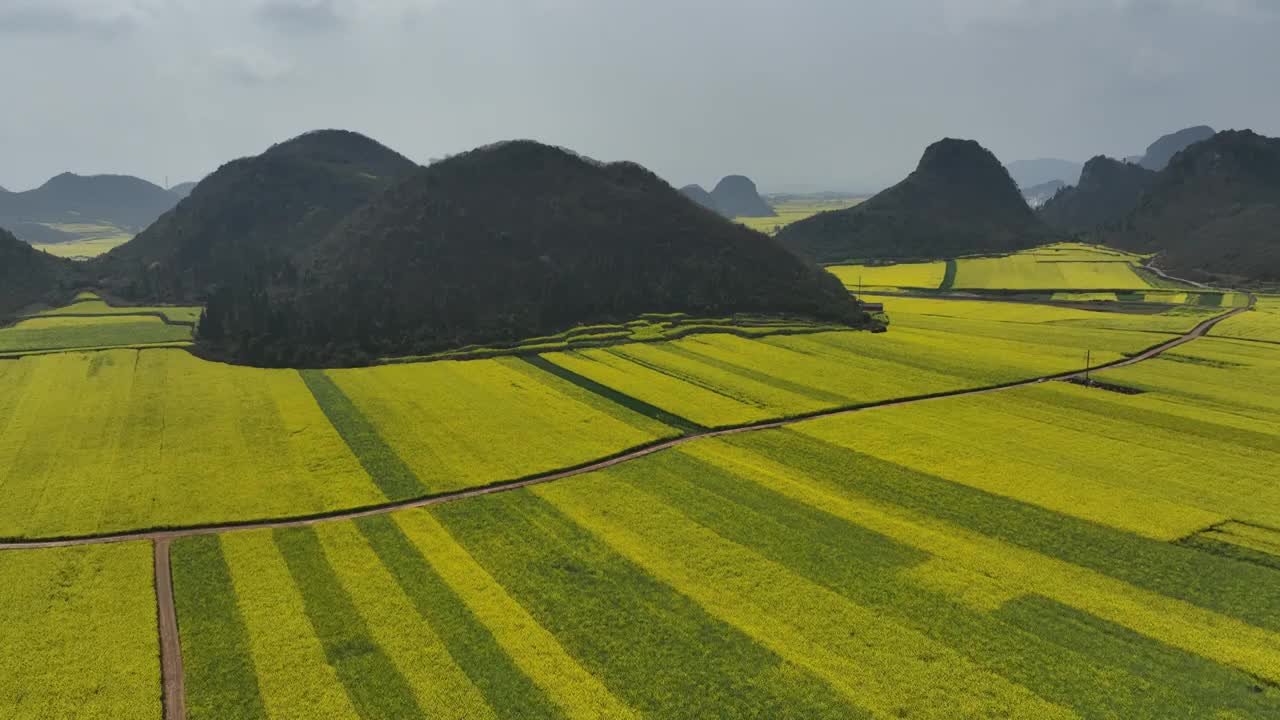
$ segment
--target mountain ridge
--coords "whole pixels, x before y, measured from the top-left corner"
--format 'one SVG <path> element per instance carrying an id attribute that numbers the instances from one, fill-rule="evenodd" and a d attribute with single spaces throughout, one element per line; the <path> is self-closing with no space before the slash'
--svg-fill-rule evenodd
<path id="1" fill-rule="evenodd" d="M 946 138 L 927 146 L 916 169 L 901 182 L 852 208 L 821 213 L 783 228 L 777 237 L 785 246 L 819 262 L 839 262 L 877 258 L 938 258 L 985 252 L 1008 252 L 1050 242 L 1058 236 L 1040 221 L 1026 202 L 1006 170 L 991 152 L 975 141 Z"/>

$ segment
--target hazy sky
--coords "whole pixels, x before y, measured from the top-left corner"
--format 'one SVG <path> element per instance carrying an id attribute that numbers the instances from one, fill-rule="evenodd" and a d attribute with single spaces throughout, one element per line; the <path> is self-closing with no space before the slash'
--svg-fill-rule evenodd
<path id="1" fill-rule="evenodd" d="M 563 145 L 603 160 L 638 160 L 674 183 L 712 183 L 725 173 L 748 173 L 765 189 L 874 189 L 896 181 L 913 167 L 925 145 L 943 136 L 977 138 L 1005 161 L 1046 156 L 1083 160 L 1096 153 L 1139 154 L 1158 134 L 1199 123 L 1280 135 L 1280 0 L 378 0 L 0 0 L 0 186 L 24 190 L 61 171 L 133 173 L 157 182 L 196 179 L 233 157 L 251 154 L 310 128 L 338 127 L 361 131 L 419 161 L 501 139 L 527 137 Z"/>

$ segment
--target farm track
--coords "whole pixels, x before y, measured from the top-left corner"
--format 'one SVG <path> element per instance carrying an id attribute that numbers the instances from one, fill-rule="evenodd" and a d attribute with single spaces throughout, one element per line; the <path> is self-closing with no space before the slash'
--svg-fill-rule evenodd
<path id="1" fill-rule="evenodd" d="M 184 673 L 173 591 L 170 554 L 171 540 L 159 539 L 153 542 L 154 569 L 162 680 L 163 714 L 164 720 L 186 720 L 185 700 Z"/>
<path id="2" fill-rule="evenodd" d="M 1088 371 L 1079 370 L 991 387 L 957 391 L 818 412 L 803 416 L 696 433 L 623 453 L 615 457 L 578 467 L 516 481 L 322 516 L 153 531 L 138 531 L 98 536 L 41 541 L 14 541 L 0 543 L 0 551 L 60 547 L 149 539 L 153 542 L 154 576 L 162 683 L 163 720 L 186 720 L 184 669 L 173 588 L 170 550 L 173 539 L 231 531 L 314 525 L 321 522 L 353 519 L 513 490 L 605 469 L 697 440 L 784 427 L 807 419 L 843 415 L 874 408 L 900 406 L 932 399 L 978 395 L 1051 381 L 1084 377 Z M 1207 319 L 1185 334 L 1128 358 L 1098 366 L 1093 371 L 1128 366 L 1156 357 L 1169 350 L 1204 336 L 1219 322 L 1252 308 L 1255 299 L 1251 294 L 1250 305 Z"/>

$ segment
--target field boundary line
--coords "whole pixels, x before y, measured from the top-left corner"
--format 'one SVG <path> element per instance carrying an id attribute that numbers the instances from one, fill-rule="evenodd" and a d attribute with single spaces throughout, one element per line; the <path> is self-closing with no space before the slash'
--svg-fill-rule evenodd
<path id="1" fill-rule="evenodd" d="M 164 720 L 186 720 L 184 673 L 173 588 L 170 552 L 171 540 L 167 538 L 156 538 L 153 543 L 153 551 L 158 633 L 161 665 L 163 714 Z"/>
<path id="2" fill-rule="evenodd" d="M 308 526 L 325 522 L 355 519 L 514 490 L 602 470 L 698 440 L 785 427 L 811 419 L 840 416 L 877 408 L 900 406 L 930 400 L 978 395 L 1059 380 L 1082 378 L 1088 373 L 1129 366 L 1148 360 L 1205 335 L 1220 322 L 1250 309 L 1255 298 L 1250 294 L 1250 304 L 1204 320 L 1188 332 L 1131 356 L 1091 367 L 989 386 L 941 392 L 828 409 L 783 418 L 714 429 L 640 446 L 611 456 L 572 467 L 512 480 L 507 480 L 460 490 L 358 508 L 287 518 L 229 522 L 161 529 L 153 528 L 101 534 L 38 539 L 13 539 L 0 541 L 0 551 L 62 547 L 143 540 L 162 541 L 241 530 L 254 530 Z"/>

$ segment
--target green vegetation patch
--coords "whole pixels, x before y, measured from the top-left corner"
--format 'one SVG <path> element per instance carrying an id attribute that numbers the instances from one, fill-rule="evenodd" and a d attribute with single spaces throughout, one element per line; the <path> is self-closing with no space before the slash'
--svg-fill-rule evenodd
<path id="1" fill-rule="evenodd" d="M 556 718 L 559 714 L 546 697 L 520 669 L 498 644 L 490 630 L 483 625 L 441 578 L 393 520 L 385 515 L 356 520 L 356 524 L 384 565 L 407 595 L 422 618 L 430 624 L 456 662 L 500 718 Z"/>
<path id="2" fill-rule="evenodd" d="M 524 490 L 438 506 L 431 511 L 480 564 L 512 594 L 586 669 L 602 679 L 612 692 L 641 713 L 662 718 L 749 717 L 787 718 L 856 717 L 856 711 L 832 698 L 830 689 L 811 675 L 783 663 L 780 658 L 734 628 L 708 615 L 693 601 L 659 581 L 588 533 L 549 503 Z"/>
<path id="3" fill-rule="evenodd" d="M 251 653 L 249 635 L 237 603 L 237 596 L 219 538 L 213 534 L 179 539 L 172 547 L 171 563 L 182 647 L 188 718 L 195 720 L 247 720 L 266 716 Z"/>
<path id="4" fill-rule="evenodd" d="M 342 682 L 354 706 L 365 720 L 380 720 L 384 718 L 424 718 L 408 682 L 373 640 L 363 619 L 326 558 L 319 540 L 311 528 L 286 528 L 273 531 L 273 538 L 304 601 L 307 616 L 323 648 L 327 661 Z"/>
<path id="5" fill-rule="evenodd" d="M 408 467 L 351 400 L 325 372 L 320 370 L 299 370 L 299 374 L 329 420 L 378 487 L 390 501 L 425 495 L 426 491 L 413 471 Z"/>

